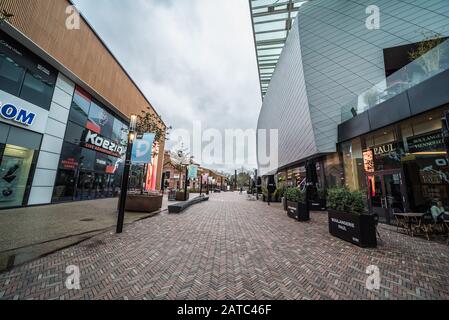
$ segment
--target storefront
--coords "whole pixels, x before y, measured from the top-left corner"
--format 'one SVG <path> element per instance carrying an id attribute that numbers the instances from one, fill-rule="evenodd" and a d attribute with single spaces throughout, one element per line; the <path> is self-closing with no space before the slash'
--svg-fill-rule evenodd
<path id="1" fill-rule="evenodd" d="M 449 206 L 449 173 L 447 151 L 443 140 L 442 123 L 441 119 L 449 109 L 447 106 L 434 110 L 362 136 L 341 144 L 340 148 L 343 156 L 346 184 L 349 188 L 356 190 L 367 190 L 368 202 L 370 211 L 379 214 L 383 221 L 390 223 L 394 220 L 393 212 L 398 211 L 427 212 L 434 201 L 442 201 L 445 207 Z"/>
<path id="2" fill-rule="evenodd" d="M 27 205 L 31 190 L 34 176 L 44 134 L 46 129 L 50 107 L 57 77 L 57 71 L 38 58 L 14 40 L 4 33 L 0 31 L 0 209 L 11 208 Z"/>
<path id="3" fill-rule="evenodd" d="M 52 202 L 59 202 L 97 199 L 117 196 L 120 189 L 127 141 L 128 128 L 122 120 L 108 112 L 105 107 L 95 100 L 80 87 L 76 87 L 73 99 L 61 154 L 53 195 Z"/>

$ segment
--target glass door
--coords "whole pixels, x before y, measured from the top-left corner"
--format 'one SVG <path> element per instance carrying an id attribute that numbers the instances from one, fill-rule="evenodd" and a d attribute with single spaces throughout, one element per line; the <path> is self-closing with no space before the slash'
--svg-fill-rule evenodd
<path id="1" fill-rule="evenodd" d="M 92 196 L 93 191 L 94 177 L 94 173 L 86 172 L 80 172 L 78 180 L 77 189 L 77 195 L 76 200 L 89 200 L 93 198 L 93 194 Z"/>
<path id="2" fill-rule="evenodd" d="M 394 217 L 394 212 L 404 212 L 406 200 L 404 196 L 405 192 L 401 172 L 390 172 L 388 173 L 372 175 L 368 176 L 369 203 L 372 213 L 379 215 L 381 221 L 390 224 Z"/>

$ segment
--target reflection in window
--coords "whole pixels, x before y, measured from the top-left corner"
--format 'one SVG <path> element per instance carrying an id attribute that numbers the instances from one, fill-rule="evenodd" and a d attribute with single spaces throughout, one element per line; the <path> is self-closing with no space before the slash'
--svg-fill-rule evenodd
<path id="1" fill-rule="evenodd" d="M 41 107 L 49 111 L 51 103 L 54 89 L 54 83 L 49 82 L 38 75 L 27 71 L 21 91 L 20 96 L 23 99 L 31 103 Z"/>
<path id="2" fill-rule="evenodd" d="M 92 102 L 91 107 L 89 112 L 87 128 L 105 137 L 112 137 L 114 117 L 107 112 L 96 103 Z"/>
<path id="3" fill-rule="evenodd" d="M 84 127 L 85 127 L 87 122 L 91 101 L 91 97 L 86 92 L 77 86 L 74 96 L 69 117 L 69 121 L 70 120 Z"/>
<path id="4" fill-rule="evenodd" d="M 25 69 L 18 65 L 15 61 L 1 53 L 0 54 L 0 89 L 5 91 L 13 95 L 18 96 L 23 79 L 25 73 Z"/>
<path id="5" fill-rule="evenodd" d="M 67 125 L 67 127 L 65 137 L 65 141 L 69 142 L 76 145 L 80 145 L 82 138 L 83 134 L 85 130 L 84 128 L 70 121 L 69 121 Z"/>

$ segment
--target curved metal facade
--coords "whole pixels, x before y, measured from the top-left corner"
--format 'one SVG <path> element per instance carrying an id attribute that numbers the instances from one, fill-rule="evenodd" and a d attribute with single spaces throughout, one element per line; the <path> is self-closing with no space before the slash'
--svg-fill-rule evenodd
<path id="1" fill-rule="evenodd" d="M 380 10 L 380 30 L 369 30 L 366 26 L 366 21 L 369 16 L 366 11 L 373 1 L 362 0 L 355 1 L 349 0 L 330 1 L 326 0 L 314 0 L 302 5 L 300 9 L 275 71 L 263 103 L 258 124 L 258 129 L 279 129 L 279 167 L 283 167 L 316 155 L 336 152 L 337 136 L 337 128 L 341 121 L 341 108 L 359 94 L 385 79 L 384 49 L 422 41 L 429 34 L 449 35 L 449 4 L 447 0 L 436 0 L 426 1 L 412 0 L 402 1 L 378 0 L 373 2 Z M 264 174 L 273 169 L 260 167 L 260 172 Z"/>

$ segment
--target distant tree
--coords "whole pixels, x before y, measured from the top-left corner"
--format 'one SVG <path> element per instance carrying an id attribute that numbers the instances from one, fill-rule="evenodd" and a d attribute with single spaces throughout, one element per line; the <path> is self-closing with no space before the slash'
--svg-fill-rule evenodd
<path id="1" fill-rule="evenodd" d="M 410 62 L 419 59 L 418 62 L 423 69 L 427 74 L 431 74 L 440 68 L 440 62 L 443 55 L 445 49 L 440 47 L 440 46 L 445 40 L 441 34 L 435 33 L 428 34 L 430 33 L 423 32 L 424 40 L 420 42 L 417 48 L 409 53 Z"/>
<path id="2" fill-rule="evenodd" d="M 166 127 L 166 126 L 161 119 L 161 117 L 153 112 L 142 111 L 142 113 L 137 116 L 137 124 L 136 129 L 138 134 L 151 133 L 155 134 L 154 145 L 161 144 L 166 141 L 170 130 L 173 128 L 171 127 Z M 154 147 L 153 149 L 154 155 L 158 155 L 157 154 Z"/>

